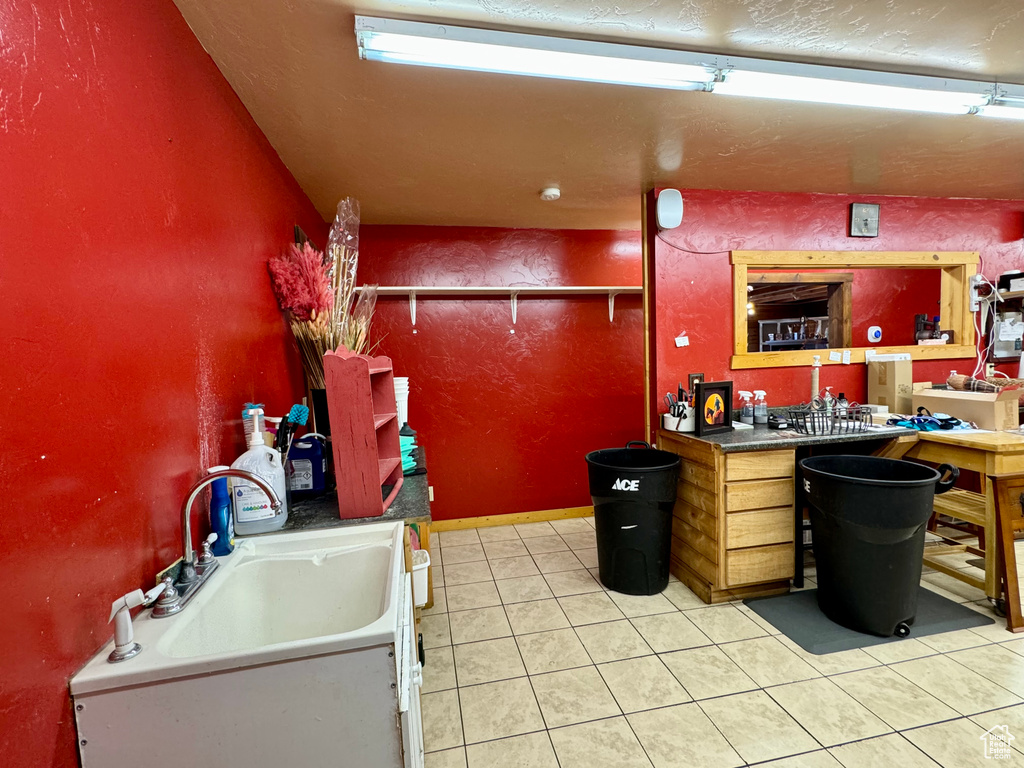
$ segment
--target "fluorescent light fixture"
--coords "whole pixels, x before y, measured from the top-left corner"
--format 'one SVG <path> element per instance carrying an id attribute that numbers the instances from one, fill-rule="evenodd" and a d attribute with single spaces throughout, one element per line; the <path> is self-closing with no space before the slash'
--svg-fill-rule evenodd
<path id="1" fill-rule="evenodd" d="M 995 97 L 991 103 L 982 107 L 977 112 L 983 116 L 1007 119 L 1024 120 L 1024 86 L 1017 85 L 997 84 Z"/>
<path id="2" fill-rule="evenodd" d="M 356 16 L 356 34 L 361 58 L 368 60 L 477 71 L 684 90 L 706 90 L 714 77 L 714 70 L 699 63 L 700 56 L 673 51 L 635 46 L 574 40 L 545 36 L 482 30 L 444 25 L 379 19 Z"/>
<path id="3" fill-rule="evenodd" d="M 978 112 L 981 116 L 1007 119 L 1024 120 L 1024 105 L 1018 106 L 1007 106 L 999 104 L 993 104 L 981 107 Z"/>
<path id="4" fill-rule="evenodd" d="M 720 94 L 841 105 L 892 109 L 945 114 L 965 114 L 984 105 L 989 97 L 986 93 L 966 90 L 944 90 L 877 83 L 744 70 L 734 70 L 724 74 L 722 80 L 714 84 L 714 92 Z"/>
<path id="5" fill-rule="evenodd" d="M 360 57 L 366 60 L 488 72 L 682 90 L 704 90 L 718 94 L 947 114 L 983 114 L 995 116 L 1024 117 L 1004 110 L 1015 109 L 1011 103 L 1000 107 L 998 94 L 1013 97 L 1019 88 L 1024 112 L 1024 86 L 1002 86 L 994 83 L 747 58 L 455 26 L 356 16 L 355 28 Z"/>

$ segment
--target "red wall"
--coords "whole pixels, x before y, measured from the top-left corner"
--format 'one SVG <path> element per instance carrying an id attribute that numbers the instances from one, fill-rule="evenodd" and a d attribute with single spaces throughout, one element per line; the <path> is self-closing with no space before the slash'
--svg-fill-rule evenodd
<path id="1" fill-rule="evenodd" d="M 704 372 L 709 380 L 732 380 L 736 389 L 766 389 L 769 405 L 789 405 L 809 398 L 810 368 L 729 369 L 733 340 L 730 250 L 917 250 L 980 251 L 983 261 L 982 272 L 993 281 L 1002 271 L 1023 266 L 1024 201 L 915 198 L 684 190 L 685 214 L 681 227 L 662 234 L 655 247 L 656 295 L 656 393 L 670 391 L 690 372 Z M 918 298 L 909 292 L 904 281 L 898 279 L 875 299 L 873 314 L 887 334 L 882 343 L 898 337 L 895 326 L 913 311 L 927 312 L 927 307 L 916 309 Z M 827 365 L 821 371 L 821 384 L 861 401 L 866 393 L 865 365 L 861 365 Z M 880 237 L 868 239 L 847 237 L 849 203 L 854 201 L 880 203 Z M 964 372 L 974 368 L 971 360 L 914 362 L 914 379 L 921 381 L 945 381 L 951 368 Z M 854 298 L 854 346 L 867 346 L 865 324 L 856 317 L 867 287 L 859 285 Z M 690 337 L 690 347 L 676 348 L 672 339 L 684 330 Z M 658 397 L 653 403 L 659 412 L 666 410 Z"/>
<path id="2" fill-rule="evenodd" d="M 0 60 L 0 275 L 5 313 L 1 326 L 0 422 L 6 437 L 0 459 L 3 511 L 0 538 L 4 598 L 0 637 L 0 763 L 7 768 L 77 765 L 73 719 L 66 692 L 68 679 L 112 634 L 106 622 L 112 600 L 133 588 L 152 585 L 155 572 L 180 555 L 180 506 L 186 488 L 210 465 L 238 455 L 237 415 L 244 400 L 257 399 L 283 411 L 301 394 L 301 369 L 271 292 L 264 262 L 288 244 L 295 222 L 323 240 L 326 227 L 169 0 L 72 2 L 8 5 L 0 9 L 3 50 Z"/>
<path id="3" fill-rule="evenodd" d="M 427 453 L 429 473 L 435 494 L 432 512 L 436 520 L 579 506 L 590 504 L 584 455 L 590 450 L 622 445 L 643 435 L 643 321 L 640 295 L 617 297 L 614 322 L 609 324 L 607 295 L 570 298 L 519 297 L 517 324 L 512 324 L 509 299 L 495 297 L 464 299 L 418 297 L 416 327 L 411 325 L 407 298 L 379 298 L 373 327 L 381 352 L 393 358 L 396 375 L 410 377 L 410 421 Z M 359 282 L 393 285 L 640 285 L 641 279 L 640 237 L 638 232 L 513 230 L 485 228 L 364 226 L 361 231 Z"/>

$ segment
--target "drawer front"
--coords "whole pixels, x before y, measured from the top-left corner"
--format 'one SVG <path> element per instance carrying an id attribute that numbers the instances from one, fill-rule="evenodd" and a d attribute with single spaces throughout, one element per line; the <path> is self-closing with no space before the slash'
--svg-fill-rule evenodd
<path id="1" fill-rule="evenodd" d="M 727 454 L 725 458 L 725 481 L 732 481 L 749 480 L 767 478 L 793 477 L 795 469 L 795 450 L 780 450 L 778 451 L 756 451 L 741 453 Z"/>
<path id="2" fill-rule="evenodd" d="M 794 538 L 794 507 L 782 507 L 780 508 L 735 513 L 726 516 L 726 549 L 733 549 L 792 542 Z"/>
<path id="3" fill-rule="evenodd" d="M 794 502 L 794 482 L 792 478 L 769 480 L 754 480 L 726 483 L 725 488 L 726 511 L 730 512 L 788 506 L 792 506 Z"/>
<path id="4" fill-rule="evenodd" d="M 729 587 L 793 578 L 794 570 L 794 543 L 787 543 L 746 549 L 726 551 L 726 582 Z"/>

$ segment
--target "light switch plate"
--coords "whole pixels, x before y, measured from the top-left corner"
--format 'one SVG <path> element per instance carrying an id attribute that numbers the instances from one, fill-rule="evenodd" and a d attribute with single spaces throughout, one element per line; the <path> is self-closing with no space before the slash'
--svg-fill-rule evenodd
<path id="1" fill-rule="evenodd" d="M 852 203 L 850 210 L 850 237 L 877 237 L 879 233 L 879 204 Z"/>

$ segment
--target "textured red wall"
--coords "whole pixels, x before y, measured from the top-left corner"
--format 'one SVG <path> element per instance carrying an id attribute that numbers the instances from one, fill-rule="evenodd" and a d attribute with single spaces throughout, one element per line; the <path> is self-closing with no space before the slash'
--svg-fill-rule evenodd
<path id="1" fill-rule="evenodd" d="M 0 459 L 3 512 L 0 539 L 4 599 L 0 652 L 0 762 L 6 768 L 77 766 L 73 720 L 66 690 L 68 678 L 112 633 L 106 622 L 112 600 L 131 589 L 152 584 L 155 571 L 180 555 L 180 505 L 185 491 L 208 465 L 233 459 L 241 447 L 234 421 L 244 400 L 257 399 L 283 411 L 301 394 L 301 369 L 269 287 L 265 261 L 289 243 L 294 222 L 323 239 L 326 227 L 169 0 L 0 4 L 0 168 L 0 275 L 5 309 L 0 338 L 5 361 L 0 379 L 0 418 L 6 437 Z"/>
<path id="2" fill-rule="evenodd" d="M 731 370 L 729 364 L 732 348 L 732 285 L 728 250 L 914 250 L 981 251 L 984 273 L 992 280 L 1001 272 L 1024 264 L 1024 201 L 910 198 L 685 190 L 685 218 L 680 228 L 663 233 L 656 243 L 656 392 L 672 391 L 688 372 L 704 372 L 709 380 L 734 380 L 734 389 L 765 389 L 770 406 L 805 402 L 809 395 L 810 371 L 807 367 Z M 896 324 L 913 311 L 924 312 L 898 276 L 894 285 L 877 298 L 873 315 L 887 332 L 882 344 L 897 337 Z M 820 382 L 859 400 L 866 395 L 865 366 L 828 365 L 822 369 Z M 869 239 L 847 237 L 849 203 L 854 201 L 880 203 L 880 237 Z M 945 380 L 951 368 L 965 371 L 973 368 L 973 361 L 962 360 L 914 362 L 914 378 L 920 381 Z M 866 346 L 864 322 L 855 316 L 854 346 Z M 676 349 L 672 339 L 683 330 L 689 334 L 690 346 Z M 859 285 L 854 300 L 856 314 L 863 288 Z M 666 410 L 658 398 L 653 402 L 659 412 Z"/>
<path id="3" fill-rule="evenodd" d="M 435 491 L 432 515 L 446 519 L 589 505 L 585 452 L 619 445 L 643 435 L 643 328 L 640 296 L 618 296 L 613 323 L 609 323 L 606 295 L 566 298 L 519 297 L 517 325 L 512 324 L 509 298 L 485 297 L 462 299 L 418 297 L 416 327 L 411 325 L 407 298 L 380 298 L 373 326 L 382 353 L 393 358 L 396 375 L 410 377 L 410 421 L 427 453 L 430 478 Z M 640 237 L 638 232 L 513 230 L 484 228 L 364 226 L 361 231 L 359 281 L 389 285 L 640 285 Z"/>

